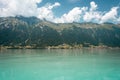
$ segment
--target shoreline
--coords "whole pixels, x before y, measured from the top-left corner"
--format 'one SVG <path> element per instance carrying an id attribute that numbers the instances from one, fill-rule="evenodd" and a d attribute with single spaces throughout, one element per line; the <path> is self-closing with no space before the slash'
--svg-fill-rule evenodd
<path id="1" fill-rule="evenodd" d="M 58 46 L 51 46 L 43 47 L 29 46 L 0 46 L 0 50 L 9 49 L 85 49 L 83 48 L 92 49 L 120 49 L 120 47 L 116 47 L 104 46 L 90 46 L 86 47 L 82 46 L 72 46 L 66 45 L 68 46 L 64 45 L 61 46 L 62 45 L 60 45 Z"/>

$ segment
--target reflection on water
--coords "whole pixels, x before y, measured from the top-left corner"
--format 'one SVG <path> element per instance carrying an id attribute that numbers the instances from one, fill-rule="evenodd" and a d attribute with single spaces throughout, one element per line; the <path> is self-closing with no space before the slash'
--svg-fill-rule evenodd
<path id="1" fill-rule="evenodd" d="M 0 51 L 0 80 L 120 80 L 120 50 L 110 49 L 87 49 L 87 48 L 85 49 L 62 49 L 48 50 L 40 49 L 42 50 L 36 49 L 28 49 L 18 50 L 20 49 L 12 50 L 8 50 Z"/>

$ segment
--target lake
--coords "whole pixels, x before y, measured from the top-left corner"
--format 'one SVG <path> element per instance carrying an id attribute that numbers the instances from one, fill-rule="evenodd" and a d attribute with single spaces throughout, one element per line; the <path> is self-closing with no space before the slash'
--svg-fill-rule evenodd
<path id="1" fill-rule="evenodd" d="M 4 50 L 0 51 L 0 80 L 120 80 L 120 50 L 118 49 L 90 49 L 84 48 L 86 49 L 55 49 L 51 50 L 45 49 L 14 49 Z"/>

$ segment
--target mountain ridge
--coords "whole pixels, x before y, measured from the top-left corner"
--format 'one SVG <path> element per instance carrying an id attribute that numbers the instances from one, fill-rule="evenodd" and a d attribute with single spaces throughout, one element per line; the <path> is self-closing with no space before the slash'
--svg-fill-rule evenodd
<path id="1" fill-rule="evenodd" d="M 56 46 L 64 44 L 67 44 L 72 46 L 75 45 L 81 45 L 86 47 L 87 46 L 93 45 L 95 46 L 104 45 L 112 47 L 120 47 L 120 26 L 119 24 L 105 23 L 100 24 L 94 23 L 88 22 L 90 23 L 79 23 L 75 22 L 71 23 L 55 23 L 44 20 L 41 20 L 35 17 L 28 17 L 19 16 L 15 17 L 1 17 L 0 20 L 0 45 L 3 46 L 29 46 L 27 45 L 38 47 Z"/>

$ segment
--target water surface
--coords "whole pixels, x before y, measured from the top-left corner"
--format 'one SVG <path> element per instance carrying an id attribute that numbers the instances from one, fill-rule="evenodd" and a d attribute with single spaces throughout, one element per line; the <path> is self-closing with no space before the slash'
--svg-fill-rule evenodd
<path id="1" fill-rule="evenodd" d="M 18 49 L 12 49 L 10 50 L 4 50 L 0 51 L 0 80 L 120 80 L 120 50 L 112 49 L 75 49 L 71 50 L 69 49 L 67 50 L 63 49 L 49 50 L 45 49 L 41 50 L 37 49 L 24 49 L 26 50 Z"/>

